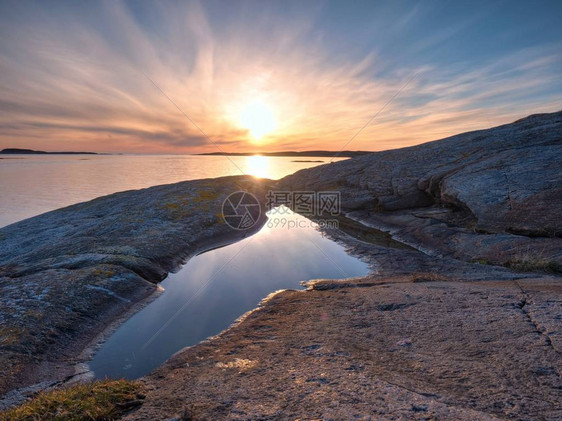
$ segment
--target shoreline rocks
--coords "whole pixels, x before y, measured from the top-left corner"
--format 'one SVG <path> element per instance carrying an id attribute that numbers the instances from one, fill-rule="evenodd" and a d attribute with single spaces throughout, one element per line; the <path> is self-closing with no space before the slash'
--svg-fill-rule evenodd
<path id="1" fill-rule="evenodd" d="M 251 177 L 242 176 L 191 181 L 114 194 L 44 214 L 0 229 L 0 335 L 0 395 L 18 387 L 71 375 L 73 367 L 72 361 L 88 343 L 112 321 L 134 304 L 153 293 L 157 284 L 168 272 L 176 269 L 191 256 L 212 247 L 240 239 L 252 231 L 235 231 L 225 224 L 221 215 L 222 202 L 231 193 L 240 190 L 252 191 L 261 198 L 269 180 L 259 181 Z M 253 229 L 257 229 L 266 221 L 263 216 Z"/>

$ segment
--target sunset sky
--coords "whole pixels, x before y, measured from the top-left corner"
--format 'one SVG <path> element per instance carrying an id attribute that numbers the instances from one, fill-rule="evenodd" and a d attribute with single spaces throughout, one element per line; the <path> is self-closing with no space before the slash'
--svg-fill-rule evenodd
<path id="1" fill-rule="evenodd" d="M 48 150 L 85 150 L 103 152 L 162 153 L 234 152 L 325 149 L 379 150 L 407 146 L 465 131 L 506 123 L 529 114 L 562 110 L 562 1 L 509 1 L 426 1 L 306 2 L 240 1 L 202 2 L 53 2 L 1 1 L 0 15 L 0 148 L 15 147 Z M 346 146 L 347 142 L 377 113 L 371 123 Z M 206 139 L 193 122 L 212 140 Z M 190 118 L 182 114 L 170 99 Z"/>

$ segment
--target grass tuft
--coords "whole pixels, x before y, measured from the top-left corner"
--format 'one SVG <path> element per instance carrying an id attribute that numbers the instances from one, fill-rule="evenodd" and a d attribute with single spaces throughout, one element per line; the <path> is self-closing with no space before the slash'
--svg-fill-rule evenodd
<path id="1" fill-rule="evenodd" d="M 28 421 L 55 419 L 60 420 L 114 420 L 119 418 L 124 414 L 134 408 L 141 405 L 144 398 L 143 389 L 140 383 L 123 380 L 101 380 L 89 383 L 77 385 L 67 388 L 40 393 L 35 397 L 19 406 L 10 410 L 0 413 L 0 421 Z"/>
<path id="2" fill-rule="evenodd" d="M 550 273 L 562 273 L 562 264 L 556 260 L 538 257 L 529 256 L 525 256 L 509 260 L 505 265 L 510 268 L 518 271 L 527 272 L 532 272 L 536 271 Z"/>

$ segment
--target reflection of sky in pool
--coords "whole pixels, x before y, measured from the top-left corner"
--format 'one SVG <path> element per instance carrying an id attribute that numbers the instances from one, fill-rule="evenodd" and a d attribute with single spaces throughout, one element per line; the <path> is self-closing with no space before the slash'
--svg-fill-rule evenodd
<path id="1" fill-rule="evenodd" d="M 109 377 L 136 378 L 148 373 L 182 348 L 193 345 L 210 336 L 218 334 L 244 313 L 256 307 L 260 301 L 270 293 L 280 289 L 299 289 L 301 281 L 320 278 L 344 278 L 368 274 L 367 264 L 347 254 L 342 246 L 324 237 L 310 225 L 310 221 L 299 215 L 285 214 L 273 216 L 299 223 L 300 227 L 291 229 L 272 226 L 273 219 L 254 235 L 234 244 L 207 252 L 193 258 L 176 274 L 172 274 L 160 284 L 166 290 L 155 300 L 124 323 L 106 342 L 91 361 L 90 367 L 98 378 Z"/>

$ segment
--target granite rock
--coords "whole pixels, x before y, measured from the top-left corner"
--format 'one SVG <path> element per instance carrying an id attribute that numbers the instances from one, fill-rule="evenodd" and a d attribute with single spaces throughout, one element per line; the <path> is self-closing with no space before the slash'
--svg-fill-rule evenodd
<path id="1" fill-rule="evenodd" d="M 15 388 L 41 381 L 55 380 L 73 373 L 72 361 L 88 343 L 113 320 L 137 302 L 154 293 L 158 282 L 193 255 L 226 242 L 236 241 L 253 231 L 236 231 L 225 224 L 221 214 L 223 201 L 231 193 L 242 190 L 254 192 L 258 197 L 264 197 L 265 180 L 259 181 L 251 177 L 241 176 L 191 181 L 114 194 L 43 214 L 0 229 L 0 394 Z M 253 230 L 260 227 L 266 220 L 263 214 Z"/>
<path id="2" fill-rule="evenodd" d="M 436 255 L 448 255 L 468 261 L 483 261 L 496 264 L 515 265 L 522 261 L 528 262 L 527 266 L 545 267 L 558 272 L 562 271 L 561 241 L 562 227 L 562 157 L 562 112 L 533 115 L 510 124 L 463 134 L 413 147 L 379 152 L 339 162 L 302 170 L 281 180 L 278 185 L 279 189 L 294 190 L 340 191 L 342 198 L 342 207 L 349 217 L 361 219 L 362 223 L 390 232 L 402 241 L 422 251 Z"/>

